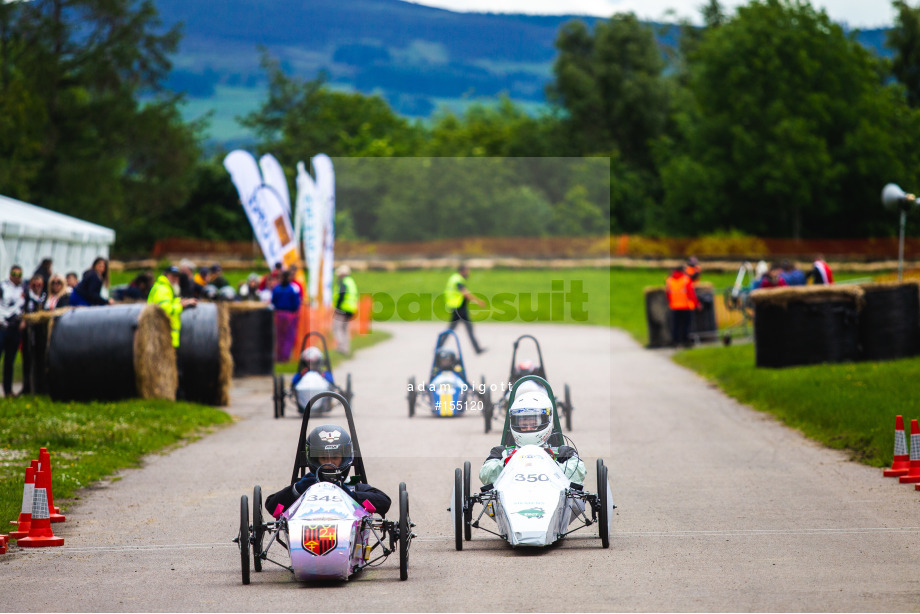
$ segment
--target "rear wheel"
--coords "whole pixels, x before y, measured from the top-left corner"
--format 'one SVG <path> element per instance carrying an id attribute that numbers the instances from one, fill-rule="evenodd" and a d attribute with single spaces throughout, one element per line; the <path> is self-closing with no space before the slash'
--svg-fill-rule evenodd
<path id="1" fill-rule="evenodd" d="M 249 504 L 247 495 L 241 496 L 241 512 L 239 542 L 240 550 L 242 578 L 242 583 L 246 585 L 250 584 L 250 568 L 249 564 L 250 546 Z"/>
<path id="2" fill-rule="evenodd" d="M 484 375 L 481 379 L 481 387 L 483 391 L 480 395 L 482 403 L 482 407 L 484 419 L 484 432 L 489 433 L 491 429 L 492 413 L 492 405 L 490 392 L 486 387 Z"/>
<path id="3" fill-rule="evenodd" d="M 410 377 L 408 384 L 408 409 L 410 418 L 414 416 L 417 397 L 417 392 L 415 388 L 415 377 Z"/>
<path id="4" fill-rule="evenodd" d="M 253 492 L 252 512 L 253 528 L 253 565 L 256 572 L 262 572 L 262 561 L 261 557 L 264 533 L 263 523 L 262 506 L 263 505 L 261 487 L 256 485 Z"/>
<path id="5" fill-rule="evenodd" d="M 604 464 L 603 460 L 599 458 L 597 461 L 597 494 L 599 507 L 598 516 L 599 534 L 603 548 L 609 548 L 609 524 L 610 520 L 608 506 L 608 485 L 607 468 Z"/>
<path id="6" fill-rule="evenodd" d="M 351 377 L 350 373 L 346 375 L 346 387 L 344 396 L 350 405 L 353 397 Z"/>
<path id="7" fill-rule="evenodd" d="M 465 461 L 463 468 L 464 501 L 467 505 L 463 515 L 464 527 L 464 537 L 465 541 L 471 541 L 472 506 L 469 503 L 471 483 L 471 465 L 469 461 Z"/>
<path id="8" fill-rule="evenodd" d="M 567 383 L 564 387 L 565 427 L 567 431 L 572 431 L 572 413 L 573 409 L 572 406 L 570 389 Z"/>
<path id="9" fill-rule="evenodd" d="M 463 548 L 463 527 L 462 529 L 464 515 L 463 506 L 463 486 L 462 482 L 463 476 L 460 468 L 455 468 L 455 475 L 454 494 L 452 507 L 454 523 L 455 543 L 456 550 L 461 551 Z"/>
<path id="10" fill-rule="evenodd" d="M 399 552 L 400 580 L 406 580 L 408 577 L 408 567 L 410 535 L 409 508 L 408 494 L 404 483 L 400 483 L 399 494 Z"/>
<path id="11" fill-rule="evenodd" d="M 280 394 L 279 387 L 279 376 L 273 374 L 273 398 L 272 396 L 274 418 L 279 418 L 279 398 Z"/>

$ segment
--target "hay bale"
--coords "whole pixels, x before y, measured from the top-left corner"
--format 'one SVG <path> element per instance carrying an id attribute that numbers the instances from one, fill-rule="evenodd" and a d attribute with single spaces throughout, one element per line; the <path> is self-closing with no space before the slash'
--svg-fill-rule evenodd
<path id="1" fill-rule="evenodd" d="M 226 303 L 219 303 L 218 308 L 218 332 L 219 354 L 218 394 L 216 398 L 217 405 L 224 406 L 229 405 L 230 399 L 229 393 L 233 374 L 233 359 L 231 351 L 231 340 L 229 308 Z"/>
<path id="2" fill-rule="evenodd" d="M 137 393 L 140 398 L 149 399 L 162 399 L 175 400 L 178 383 L 178 372 L 176 364 L 176 351 L 172 345 L 171 326 L 168 316 L 161 308 L 155 305 L 143 305 L 137 320 L 137 330 L 134 337 L 133 358 Z"/>
<path id="3" fill-rule="evenodd" d="M 169 322 L 162 310 L 154 306 L 135 304 L 73 309 L 55 318 L 48 346 L 48 391 L 53 400 L 91 401 L 96 400 L 117 400 L 139 396 L 138 383 L 142 383 L 146 394 L 174 399 L 175 389 L 174 381 L 175 355 L 169 339 L 170 331 Z M 174 383 L 169 391 L 169 381 Z"/>
<path id="4" fill-rule="evenodd" d="M 868 283 L 860 286 L 865 293 L 865 306 L 860 316 L 860 339 L 863 360 L 887 360 L 915 356 L 920 354 L 920 284 L 916 280 L 900 283 Z"/>
<path id="5" fill-rule="evenodd" d="M 860 287 L 807 286 L 756 290 L 750 296 L 754 309 L 755 362 L 758 367 L 779 367 L 859 360 L 861 353 L 859 338 L 859 314 L 864 304 L 864 292 Z"/>
<path id="6" fill-rule="evenodd" d="M 668 347 L 672 344 L 671 325 L 671 314 L 665 289 L 661 287 L 645 287 L 644 292 L 649 339 L 648 348 Z"/>
<path id="7" fill-rule="evenodd" d="M 275 323 L 272 309 L 260 302 L 235 302 L 228 304 L 230 339 L 230 351 L 232 358 L 233 377 L 257 375 L 270 375 L 274 374 L 275 338 Z"/>

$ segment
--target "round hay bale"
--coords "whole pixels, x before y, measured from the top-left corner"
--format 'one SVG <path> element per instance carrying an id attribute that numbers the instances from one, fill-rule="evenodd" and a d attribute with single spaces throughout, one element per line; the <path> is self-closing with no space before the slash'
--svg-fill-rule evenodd
<path id="1" fill-rule="evenodd" d="M 230 351 L 232 358 L 232 373 L 234 377 L 258 375 L 272 375 L 274 371 L 275 339 L 274 311 L 261 302 L 237 302 L 228 304 L 230 339 Z"/>
<path id="2" fill-rule="evenodd" d="M 228 383 L 221 380 L 223 359 L 221 354 L 220 323 L 218 304 L 211 302 L 200 302 L 196 307 L 184 309 L 181 315 L 180 344 L 178 350 L 178 362 L 181 380 L 180 384 L 186 400 L 212 405 L 226 404 L 228 397 Z M 232 370 L 232 364 L 223 368 Z"/>
<path id="3" fill-rule="evenodd" d="M 671 316 L 666 292 L 663 287 L 645 287 L 644 292 L 649 339 L 648 348 L 668 347 L 672 344 L 671 325 Z"/>
<path id="4" fill-rule="evenodd" d="M 861 353 L 859 338 L 859 314 L 864 304 L 864 291 L 858 287 L 807 286 L 786 288 L 754 290 L 750 296 L 754 309 L 755 362 L 758 367 L 779 367 L 859 360 Z"/>
<path id="5" fill-rule="evenodd" d="M 175 352 L 169 340 L 170 330 L 168 318 L 158 307 L 138 304 L 73 309 L 55 318 L 48 346 L 48 392 L 54 401 L 116 400 L 140 396 L 142 390 L 146 398 L 175 398 L 176 366 Z"/>
<path id="6" fill-rule="evenodd" d="M 862 359 L 867 360 L 887 360 L 915 356 L 920 354 L 920 284 L 916 280 L 902 283 L 873 283 L 860 285 L 865 293 L 865 307 L 860 316 L 860 340 L 863 350 Z"/>
<path id="7" fill-rule="evenodd" d="M 175 400 L 178 383 L 178 373 L 175 349 L 172 345 L 171 326 L 168 316 L 161 308 L 155 305 L 143 305 L 138 318 L 137 332 L 134 338 L 133 358 L 138 396 L 145 399 L 164 399 Z"/>

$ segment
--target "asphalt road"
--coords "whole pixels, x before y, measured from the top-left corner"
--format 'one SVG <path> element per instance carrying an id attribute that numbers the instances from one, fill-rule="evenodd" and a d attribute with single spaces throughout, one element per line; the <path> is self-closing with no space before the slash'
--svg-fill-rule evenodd
<path id="1" fill-rule="evenodd" d="M 544 550 L 515 550 L 499 539 L 478 531 L 462 553 L 454 550 L 448 505 L 454 468 L 469 459 L 477 469 L 499 436 L 484 433 L 480 414 L 446 420 L 420 414 L 409 420 L 404 392 L 408 375 L 426 376 L 438 325 L 388 325 L 394 339 L 363 351 L 336 371 L 337 378 L 352 373 L 357 426 L 369 480 L 395 497 L 399 481 L 407 482 L 418 538 L 412 542 L 409 581 L 399 582 L 397 556 L 345 583 L 315 585 L 296 583 L 287 571 L 269 565 L 247 586 L 241 586 L 238 549 L 231 541 L 239 526 L 239 498 L 260 483 L 266 494 L 285 485 L 290 477 L 300 422 L 297 418 L 272 419 L 269 378 L 236 380 L 230 410 L 239 421 L 186 447 L 148 458 L 142 468 L 123 472 L 119 479 L 88 490 L 67 509 L 68 522 L 53 527 L 66 540 L 65 547 L 0 554 L 0 611 L 920 611 L 920 492 L 810 442 L 775 421 L 733 401 L 695 375 L 669 362 L 666 352 L 644 350 L 620 331 L 593 327 L 545 325 L 479 325 L 476 329 L 490 352 L 466 358 L 470 374 L 498 384 L 507 378 L 513 339 L 530 332 L 541 341 L 550 383 L 561 392 L 563 382 L 571 386 L 575 408 L 572 437 L 589 466 L 588 486 L 594 482 L 594 457 L 606 458 L 617 506 L 610 549 L 603 550 L 595 532 L 586 530 Z"/>

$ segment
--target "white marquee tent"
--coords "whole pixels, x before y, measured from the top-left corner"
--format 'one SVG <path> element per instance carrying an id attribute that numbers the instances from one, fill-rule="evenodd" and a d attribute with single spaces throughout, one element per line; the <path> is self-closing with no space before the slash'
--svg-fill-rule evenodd
<path id="1" fill-rule="evenodd" d="M 10 267 L 15 264 L 21 265 L 25 276 L 30 276 L 44 258 L 53 258 L 53 272 L 63 274 L 74 270 L 79 276 L 90 267 L 94 258 L 98 256 L 109 258 L 109 249 L 116 239 L 114 230 L 0 195 L 0 278 L 6 278 Z"/>

